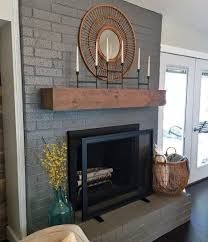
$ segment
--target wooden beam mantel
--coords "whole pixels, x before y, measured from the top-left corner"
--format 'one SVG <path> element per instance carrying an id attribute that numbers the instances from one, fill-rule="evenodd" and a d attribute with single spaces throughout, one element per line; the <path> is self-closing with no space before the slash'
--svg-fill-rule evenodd
<path id="1" fill-rule="evenodd" d="M 64 88 L 59 87 L 55 88 L 43 88 L 40 90 L 41 94 L 41 108 L 48 109 L 56 111 L 77 110 L 109 109 L 126 108 L 138 108 L 147 107 L 162 106 L 166 104 L 166 90 L 156 90 L 134 89 L 106 89 L 84 88 Z"/>

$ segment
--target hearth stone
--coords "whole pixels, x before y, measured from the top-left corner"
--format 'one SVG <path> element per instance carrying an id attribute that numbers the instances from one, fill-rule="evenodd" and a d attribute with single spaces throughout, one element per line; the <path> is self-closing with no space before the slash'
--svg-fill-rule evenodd
<path id="1" fill-rule="evenodd" d="M 169 197 L 153 194 L 147 198 L 152 202 L 146 203 L 142 201 L 137 201 L 103 215 L 104 222 L 100 223 L 93 219 L 79 224 L 87 236 L 90 241 L 95 242 L 151 242 L 174 229 L 179 226 L 189 221 L 191 213 L 191 197 L 188 193 L 183 193 L 176 197 Z"/>

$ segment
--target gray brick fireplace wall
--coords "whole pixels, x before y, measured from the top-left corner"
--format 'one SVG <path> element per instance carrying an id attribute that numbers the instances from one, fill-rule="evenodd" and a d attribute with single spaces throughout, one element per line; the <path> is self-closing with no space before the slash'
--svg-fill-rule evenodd
<path id="1" fill-rule="evenodd" d="M 140 123 L 142 129 L 153 128 L 155 133 L 155 139 L 157 135 L 158 109 L 156 108 L 107 110 L 55 112 L 40 109 L 40 104 L 39 89 L 42 87 L 65 86 L 75 86 L 75 51 L 77 43 L 77 36 L 80 22 L 82 17 L 87 9 L 96 4 L 105 3 L 109 3 L 116 6 L 126 13 L 134 28 L 137 44 L 141 49 L 142 62 L 141 79 L 145 78 L 147 71 L 147 66 L 148 56 L 151 55 L 152 65 L 151 88 L 158 89 L 159 77 L 160 53 L 161 29 L 161 15 L 155 13 L 136 6 L 121 0 L 108 0 L 104 1 L 92 0 L 20 0 L 20 17 L 22 60 L 23 76 L 24 110 L 26 162 L 27 211 L 28 231 L 30 233 L 47 226 L 47 211 L 52 192 L 45 175 L 40 165 L 40 155 L 43 143 L 40 137 L 44 137 L 48 143 L 54 142 L 58 139 L 66 139 L 66 131 L 71 130 L 100 127 L 136 123 Z M 81 62 L 81 73 L 80 78 L 85 81 L 84 86 L 88 87 L 93 85 L 87 82 L 93 78 Z M 137 55 L 130 71 L 129 75 L 136 75 Z M 136 82 L 129 81 L 124 84 L 127 88 L 132 87 L 136 87 Z M 105 82 L 101 81 L 99 85 L 105 88 Z"/>

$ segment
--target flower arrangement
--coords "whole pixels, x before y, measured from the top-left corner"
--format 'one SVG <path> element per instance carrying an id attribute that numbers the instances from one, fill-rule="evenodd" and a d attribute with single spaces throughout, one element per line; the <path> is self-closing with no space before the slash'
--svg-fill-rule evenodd
<path id="1" fill-rule="evenodd" d="M 65 142 L 61 142 L 63 143 L 53 144 L 47 144 L 45 143 L 43 150 L 41 161 L 41 163 L 48 176 L 49 180 L 49 182 L 53 187 L 56 191 L 57 190 L 61 187 L 65 190 L 66 186 L 67 176 L 66 164 L 67 156 L 67 146 Z"/>

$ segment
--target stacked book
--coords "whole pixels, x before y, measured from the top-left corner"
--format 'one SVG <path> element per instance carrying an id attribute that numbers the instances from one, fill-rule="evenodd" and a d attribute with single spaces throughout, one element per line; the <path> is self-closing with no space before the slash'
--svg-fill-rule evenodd
<path id="1" fill-rule="evenodd" d="M 113 171 L 113 168 L 108 168 L 101 167 L 97 168 L 93 168 L 87 169 L 87 183 L 88 185 L 95 184 L 102 182 L 109 181 L 111 179 Z M 78 186 L 81 186 L 82 184 L 82 171 L 78 171 L 77 174 L 78 182 Z"/>

